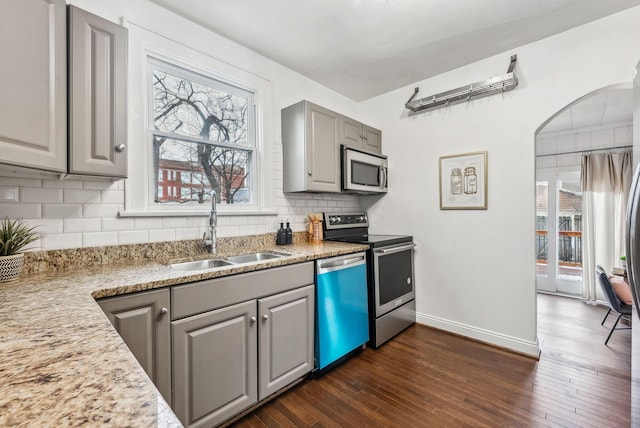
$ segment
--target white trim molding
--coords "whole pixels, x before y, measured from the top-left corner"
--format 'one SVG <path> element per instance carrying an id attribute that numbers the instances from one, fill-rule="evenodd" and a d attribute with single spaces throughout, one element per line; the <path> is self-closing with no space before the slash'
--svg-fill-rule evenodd
<path id="1" fill-rule="evenodd" d="M 418 323 L 431 327 L 463 336 L 492 345 L 504 348 L 533 357 L 538 358 L 540 354 L 539 341 L 537 337 L 535 341 L 529 341 L 461 323 L 441 318 L 421 313 L 416 313 L 416 319 Z"/>

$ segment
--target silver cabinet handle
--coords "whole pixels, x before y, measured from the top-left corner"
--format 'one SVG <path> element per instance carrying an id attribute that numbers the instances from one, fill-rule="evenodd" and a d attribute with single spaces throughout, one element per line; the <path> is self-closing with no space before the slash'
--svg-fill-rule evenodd
<path id="1" fill-rule="evenodd" d="M 312 172 L 310 169 L 308 172 L 308 176 L 312 176 Z"/>
<path id="2" fill-rule="evenodd" d="M 160 312 L 161 315 L 165 315 L 169 312 L 167 308 L 166 307 L 162 307 L 164 308 L 161 308 L 159 312 Z"/>
<path id="3" fill-rule="evenodd" d="M 118 152 L 124 152 L 126 149 L 126 145 L 124 144 L 117 144 L 119 145 L 115 146 L 115 150 Z"/>
<path id="4" fill-rule="evenodd" d="M 267 314 L 264 314 L 262 317 L 263 320 L 266 321 L 270 318 L 269 317 Z"/>
<path id="5" fill-rule="evenodd" d="M 254 316 L 252 317 L 251 317 L 249 321 L 250 321 L 250 324 L 255 324 L 257 320 L 258 319 Z"/>

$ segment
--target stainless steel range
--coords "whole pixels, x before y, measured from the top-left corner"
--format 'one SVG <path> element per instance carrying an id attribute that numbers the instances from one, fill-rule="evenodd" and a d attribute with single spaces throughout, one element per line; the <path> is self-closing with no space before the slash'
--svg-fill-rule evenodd
<path id="1" fill-rule="evenodd" d="M 324 232 L 326 240 L 366 244 L 371 247 L 367 252 L 367 267 L 370 332 L 369 346 L 375 349 L 415 322 L 415 290 L 413 252 L 415 246 L 411 235 L 369 235 L 368 230 L 369 223 L 366 213 L 361 213 L 337 214 L 324 213 Z"/>

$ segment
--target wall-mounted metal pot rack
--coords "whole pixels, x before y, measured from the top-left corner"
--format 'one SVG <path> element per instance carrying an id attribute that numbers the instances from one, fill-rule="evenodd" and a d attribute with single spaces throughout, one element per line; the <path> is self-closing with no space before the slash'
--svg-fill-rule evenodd
<path id="1" fill-rule="evenodd" d="M 456 102 L 465 100 L 468 101 L 473 97 L 486 96 L 500 92 L 500 93 L 514 89 L 518 84 L 518 80 L 514 72 L 517 59 L 517 55 L 512 55 L 510 61 L 507 73 L 502 75 L 461 87 L 420 99 L 414 100 L 420 88 L 416 87 L 410 99 L 405 103 L 405 107 L 415 113 L 419 111 L 442 106 L 448 106 Z"/>

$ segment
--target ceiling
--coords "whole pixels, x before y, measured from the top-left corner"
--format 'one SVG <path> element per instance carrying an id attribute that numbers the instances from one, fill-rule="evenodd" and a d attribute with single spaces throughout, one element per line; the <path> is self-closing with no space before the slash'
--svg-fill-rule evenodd
<path id="1" fill-rule="evenodd" d="M 312 79 L 356 101 L 364 100 L 473 62 L 549 36 L 639 4 L 639 0 L 358 0 L 150 0 Z M 505 56 L 505 73 L 509 58 Z"/>
<path id="2" fill-rule="evenodd" d="M 538 133 L 544 134 L 569 131 L 632 122 L 633 108 L 633 90 L 631 84 L 621 84 L 601 89 L 578 100 L 559 112 Z"/>

